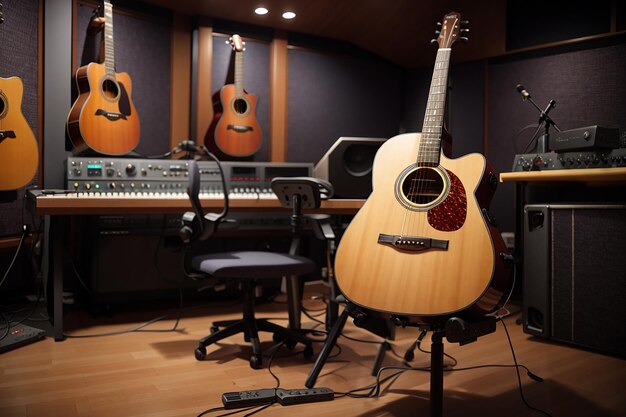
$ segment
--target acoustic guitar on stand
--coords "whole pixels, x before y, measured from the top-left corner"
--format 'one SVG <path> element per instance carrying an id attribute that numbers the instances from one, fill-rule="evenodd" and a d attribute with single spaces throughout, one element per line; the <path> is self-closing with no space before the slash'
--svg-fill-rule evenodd
<path id="1" fill-rule="evenodd" d="M 81 152 L 89 148 L 99 153 L 109 155 L 122 155 L 130 152 L 138 145 L 140 132 L 140 123 L 138 115 L 131 97 L 132 87 L 131 79 L 127 73 L 116 73 L 114 53 L 113 26 L 113 15 L 112 6 L 109 0 L 104 0 L 104 63 L 91 63 L 78 69 L 75 76 L 79 94 L 70 111 L 67 121 L 67 130 L 70 140 L 77 151 Z"/>
<path id="2" fill-rule="evenodd" d="M 0 191 L 9 191 L 18 189 L 30 183 L 36 173 L 39 159 L 37 141 L 21 110 L 21 106 L 23 94 L 23 81 L 17 77 L 9 78 L 0 78 Z M 0 8 L 0 24 L 4 21 L 3 12 Z"/>
<path id="3" fill-rule="evenodd" d="M 429 322 L 452 316 L 471 317 L 485 315 L 498 309 L 512 287 L 511 273 L 505 264 L 506 247 L 487 208 L 497 184 L 497 177 L 482 155 L 472 154 L 456 159 L 448 159 L 442 152 L 441 141 L 451 47 L 458 40 L 466 40 L 467 29 L 461 29 L 460 14 L 453 12 L 444 17 L 436 42 L 439 46 L 431 83 L 422 132 L 402 134 L 387 140 L 377 152 L 373 166 L 373 191 L 342 237 L 336 256 L 335 273 L 339 287 L 348 300 L 357 305 L 383 314 L 408 317 Z"/>
<path id="4" fill-rule="evenodd" d="M 214 117 L 204 142 L 209 149 L 221 158 L 242 158 L 252 156 L 260 149 L 262 142 L 262 133 L 256 115 L 256 109 L 257 99 L 256 95 L 247 93 L 243 86 L 243 61 L 244 43 L 239 35 L 235 34 L 231 37 L 230 42 L 235 54 L 234 84 L 228 84 L 222 87 L 219 92 L 214 95 Z"/>

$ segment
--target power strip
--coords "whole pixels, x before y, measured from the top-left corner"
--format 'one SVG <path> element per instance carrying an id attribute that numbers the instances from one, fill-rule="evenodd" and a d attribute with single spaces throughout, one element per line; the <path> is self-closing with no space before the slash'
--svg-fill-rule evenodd
<path id="1" fill-rule="evenodd" d="M 229 409 L 240 408 L 258 405 L 268 404 L 276 399 L 276 389 L 258 389 L 260 390 L 255 390 L 236 392 L 228 392 L 222 394 L 222 402 L 225 409 Z"/>
<path id="2" fill-rule="evenodd" d="M 334 400 L 334 394 L 333 389 L 321 387 L 320 388 L 302 389 L 294 389 L 290 390 L 284 389 L 276 389 L 276 397 L 279 403 L 284 406 L 291 405 L 315 402 Z"/>
<path id="3" fill-rule="evenodd" d="M 334 400 L 334 391 L 329 388 L 319 387 L 321 388 L 301 389 L 264 389 L 235 392 L 222 393 L 222 402 L 225 409 L 231 409 L 262 405 L 277 401 L 282 405 L 291 405 L 324 401 Z"/>

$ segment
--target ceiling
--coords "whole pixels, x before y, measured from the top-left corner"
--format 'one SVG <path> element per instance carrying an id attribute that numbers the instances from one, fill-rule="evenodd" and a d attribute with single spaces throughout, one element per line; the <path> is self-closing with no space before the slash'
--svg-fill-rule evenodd
<path id="1" fill-rule="evenodd" d="M 447 12 L 454 11 L 461 13 L 462 19 L 470 21 L 469 43 L 456 48 L 452 59 L 458 62 L 475 60 L 504 53 L 505 0 L 285 0 L 143 0 L 178 13 L 210 17 L 258 25 L 291 32 L 300 32 L 348 42 L 406 68 L 430 67 L 434 61 L 434 47 L 430 45 L 437 24 Z M 269 9 L 269 13 L 263 16 L 256 15 L 253 10 L 260 5 Z M 297 16 L 291 20 L 286 20 L 281 17 L 282 12 L 288 10 L 295 12 Z"/>

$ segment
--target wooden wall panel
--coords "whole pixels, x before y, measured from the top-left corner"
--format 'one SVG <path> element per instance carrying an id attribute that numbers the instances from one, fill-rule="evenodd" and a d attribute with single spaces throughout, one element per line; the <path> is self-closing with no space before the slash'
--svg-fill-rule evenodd
<path id="1" fill-rule="evenodd" d="M 173 20 L 171 54 L 171 99 L 170 144 L 170 149 L 182 140 L 190 139 L 190 127 L 189 123 L 190 111 L 190 90 L 191 86 L 190 77 L 191 55 L 191 38 L 190 34 L 191 26 L 188 16 L 178 15 L 174 15 Z"/>
<path id="2" fill-rule="evenodd" d="M 270 161 L 275 162 L 283 162 L 287 161 L 287 109 L 288 104 L 287 99 L 288 84 L 287 53 L 287 38 L 285 32 L 277 32 L 271 44 L 270 49 L 270 133 L 269 137 L 270 143 Z"/>

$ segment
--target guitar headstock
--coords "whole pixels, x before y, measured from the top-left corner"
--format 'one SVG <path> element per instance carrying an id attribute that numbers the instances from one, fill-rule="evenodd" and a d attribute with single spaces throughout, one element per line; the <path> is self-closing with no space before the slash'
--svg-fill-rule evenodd
<path id="1" fill-rule="evenodd" d="M 239 34 L 234 34 L 229 40 L 232 47 L 234 51 L 239 52 L 245 51 L 244 50 L 244 46 L 245 44 Z"/>
<path id="2" fill-rule="evenodd" d="M 0 24 L 4 23 L 4 20 L 3 7 L 2 3 L 0 3 Z"/>
<path id="3" fill-rule="evenodd" d="M 440 48 L 449 48 L 457 41 L 468 42 L 469 25 L 469 21 L 461 21 L 461 14 L 456 12 L 452 12 L 445 15 L 443 19 L 443 24 L 439 22 L 437 24 L 438 28 L 435 32 L 436 38 L 430 40 L 432 44 L 437 43 Z"/>

